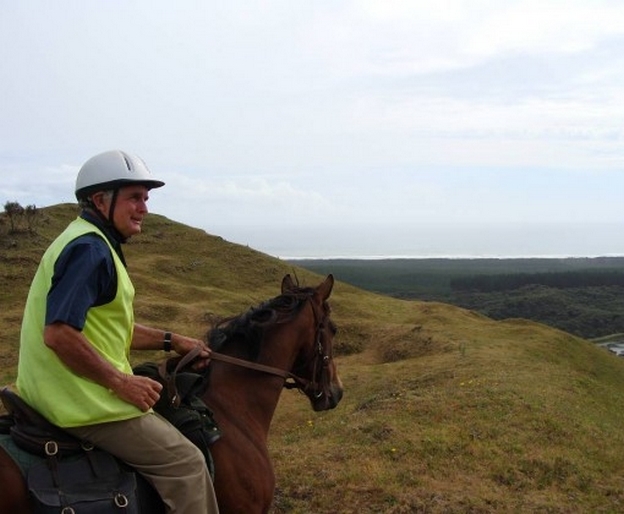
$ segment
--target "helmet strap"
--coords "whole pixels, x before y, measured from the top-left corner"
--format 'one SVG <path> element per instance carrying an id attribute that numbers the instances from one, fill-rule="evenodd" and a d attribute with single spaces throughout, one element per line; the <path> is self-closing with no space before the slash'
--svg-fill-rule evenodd
<path id="1" fill-rule="evenodd" d="M 110 230 L 116 239 L 124 244 L 127 240 L 114 225 L 114 213 L 120 188 L 115 188 L 113 191 L 110 204 L 108 211 L 108 217 L 104 215 L 100 209 L 95 204 L 91 198 L 88 199 L 88 203 L 91 209 L 102 222 L 104 226 Z"/>
<path id="2" fill-rule="evenodd" d="M 107 224 L 113 232 L 120 242 L 125 243 L 127 240 L 127 238 L 124 238 L 114 224 L 114 213 L 118 197 L 119 192 L 119 188 L 115 188 L 112 195 L 111 202 L 109 208 Z"/>
<path id="3" fill-rule="evenodd" d="M 109 222 L 113 227 L 114 225 L 114 212 L 117 201 L 119 189 L 117 188 L 113 190 L 108 213 L 108 218 Z"/>

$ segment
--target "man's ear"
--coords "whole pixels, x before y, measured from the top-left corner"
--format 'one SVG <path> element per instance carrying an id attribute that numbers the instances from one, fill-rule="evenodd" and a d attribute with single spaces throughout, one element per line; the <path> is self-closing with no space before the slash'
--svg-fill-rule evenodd
<path id="1" fill-rule="evenodd" d="M 97 210 L 99 211 L 106 217 L 108 216 L 108 212 L 109 196 L 106 192 L 97 192 L 91 195 L 91 201 Z"/>

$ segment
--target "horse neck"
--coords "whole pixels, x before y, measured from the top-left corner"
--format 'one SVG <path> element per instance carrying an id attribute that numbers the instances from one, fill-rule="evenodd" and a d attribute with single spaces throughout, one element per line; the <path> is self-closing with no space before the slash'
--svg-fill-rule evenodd
<path id="1" fill-rule="evenodd" d="M 235 417 L 239 420 L 259 426 L 266 438 L 284 385 L 284 379 L 267 373 L 212 361 L 213 368 L 210 383 L 204 398 L 209 407 L 227 418 Z M 263 364 L 287 371 L 291 370 L 298 354 L 298 341 L 303 340 L 305 331 L 310 330 L 300 312 L 296 319 L 291 323 L 277 327 L 267 333 L 264 338 L 258 361 Z"/>
<path id="2" fill-rule="evenodd" d="M 252 424 L 260 428 L 265 437 L 268 433 L 269 429 L 283 386 L 283 379 L 262 373 L 238 368 L 228 365 L 217 364 L 214 369 L 210 384 L 203 398 L 205 402 L 215 413 L 218 419 L 228 419 L 237 424 L 248 425 Z"/>

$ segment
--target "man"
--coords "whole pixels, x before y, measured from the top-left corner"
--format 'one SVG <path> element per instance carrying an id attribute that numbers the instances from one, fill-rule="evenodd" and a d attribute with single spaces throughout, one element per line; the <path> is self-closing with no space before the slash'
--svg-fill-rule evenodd
<path id="1" fill-rule="evenodd" d="M 162 385 L 146 377 L 133 375 L 128 358 L 130 349 L 149 350 L 166 349 L 183 355 L 203 342 L 198 340 L 134 323 L 133 307 L 134 289 L 125 267 L 121 244 L 134 235 L 140 233 L 150 189 L 163 186 L 165 182 L 155 179 L 141 159 L 121 151 L 110 151 L 92 157 L 80 168 L 74 191 L 83 211 L 46 250 L 32 283 L 23 316 L 17 383 L 18 392 L 27 402 L 55 424 L 124 460 L 145 476 L 161 495 L 168 512 L 190 514 L 218 512 L 210 476 L 202 453 L 175 428 L 151 409 L 159 397 Z M 207 365 L 210 351 L 206 348 L 201 355 L 201 366 Z"/>

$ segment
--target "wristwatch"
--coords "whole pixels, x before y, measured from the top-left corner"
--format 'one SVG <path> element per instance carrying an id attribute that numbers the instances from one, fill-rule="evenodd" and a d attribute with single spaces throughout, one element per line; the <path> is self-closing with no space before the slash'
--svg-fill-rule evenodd
<path id="1" fill-rule="evenodd" d="M 170 332 L 165 332 L 164 336 L 163 345 L 163 350 L 166 352 L 170 352 L 172 349 L 172 333 Z"/>

